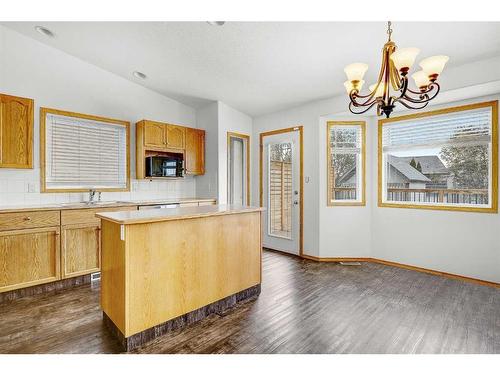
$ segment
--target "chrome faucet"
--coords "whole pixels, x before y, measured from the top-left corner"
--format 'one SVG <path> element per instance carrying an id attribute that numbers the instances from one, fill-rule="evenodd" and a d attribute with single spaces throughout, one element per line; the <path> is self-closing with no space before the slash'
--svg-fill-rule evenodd
<path id="1" fill-rule="evenodd" d="M 89 197 L 88 204 L 90 204 L 94 203 L 95 193 L 96 195 L 96 190 L 92 189 L 90 189 L 89 192 Z M 99 197 L 100 199 L 100 194 Z"/>

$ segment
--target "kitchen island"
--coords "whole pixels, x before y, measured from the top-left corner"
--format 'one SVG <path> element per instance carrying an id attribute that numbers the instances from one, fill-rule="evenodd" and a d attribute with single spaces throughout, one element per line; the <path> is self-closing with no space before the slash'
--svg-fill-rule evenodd
<path id="1" fill-rule="evenodd" d="M 261 274 L 261 208 L 229 205 L 208 206 L 120 212 L 98 213 L 102 226 L 102 252 L 101 303 L 104 321 L 126 350 L 131 350 L 171 330 L 199 320 L 212 313 L 221 312 L 240 301 L 257 296 L 260 292 Z"/>

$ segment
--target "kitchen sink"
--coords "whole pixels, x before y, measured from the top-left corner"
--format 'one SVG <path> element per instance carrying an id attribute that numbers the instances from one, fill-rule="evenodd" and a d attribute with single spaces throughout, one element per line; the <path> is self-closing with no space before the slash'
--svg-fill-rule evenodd
<path id="1" fill-rule="evenodd" d="M 63 203 L 59 205 L 62 206 L 80 206 L 91 207 L 104 205 L 115 204 L 119 204 L 126 203 L 128 202 L 118 201 L 93 201 L 95 202 L 81 201 L 83 202 L 79 202 Z"/>

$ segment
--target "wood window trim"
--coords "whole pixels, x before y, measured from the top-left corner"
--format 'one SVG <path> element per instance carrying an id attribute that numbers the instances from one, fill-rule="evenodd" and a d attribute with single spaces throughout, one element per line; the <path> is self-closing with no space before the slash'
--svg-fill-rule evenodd
<path id="1" fill-rule="evenodd" d="M 447 211 L 455 211 L 485 213 L 498 213 L 498 114 L 498 100 L 483 102 L 452 107 L 424 112 L 416 113 L 378 120 L 378 207 L 417 209 Z M 383 179 L 383 170 L 382 161 L 383 157 L 382 150 L 383 147 L 382 132 L 384 125 L 390 123 L 434 116 L 471 110 L 491 107 L 492 120 L 491 129 L 492 129 L 491 168 L 491 207 L 450 206 L 446 205 L 413 204 L 389 203 L 383 201 L 383 188 L 382 183 Z"/>
<path id="2" fill-rule="evenodd" d="M 246 166 L 246 182 L 247 186 L 246 197 L 246 205 L 250 205 L 250 167 L 250 136 L 245 134 L 233 132 L 227 132 L 227 151 L 228 159 L 229 161 L 230 143 L 231 138 L 236 138 L 246 141 L 246 149 L 247 147 L 246 156 L 247 161 Z M 229 183 L 228 185 L 228 191 L 229 189 Z"/>
<path id="3" fill-rule="evenodd" d="M 331 207 L 336 206 L 366 206 L 366 121 L 327 121 L 326 130 L 326 140 L 327 162 L 326 174 L 327 182 L 327 206 Z M 331 153 L 332 149 L 330 142 L 330 130 L 336 126 L 359 126 L 361 129 L 361 167 L 362 171 L 361 182 L 361 201 L 343 201 L 339 200 L 335 201 L 331 198 L 333 198 L 331 182 L 329 177 L 330 167 L 332 163 L 332 157 Z"/>
<path id="4" fill-rule="evenodd" d="M 125 127 L 126 131 L 126 160 L 127 164 L 126 171 L 126 188 L 100 188 L 99 191 L 106 192 L 123 192 L 130 191 L 130 123 L 126 121 L 74 112 L 42 107 L 40 109 L 40 168 L 41 190 L 42 193 L 54 193 L 77 192 L 87 192 L 90 190 L 78 188 L 74 189 L 68 188 L 62 188 L 51 189 L 46 187 L 46 178 L 45 171 L 46 165 L 45 161 L 46 151 L 46 118 L 47 114 L 51 114 L 78 118 L 121 125 Z"/>

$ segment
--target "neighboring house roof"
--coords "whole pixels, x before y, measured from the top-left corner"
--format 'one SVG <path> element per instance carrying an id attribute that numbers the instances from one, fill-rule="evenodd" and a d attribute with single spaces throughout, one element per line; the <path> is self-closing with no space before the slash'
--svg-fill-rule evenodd
<path id="1" fill-rule="evenodd" d="M 437 155 L 429 155 L 425 156 L 396 157 L 400 160 L 405 162 L 409 164 L 413 158 L 416 163 L 420 163 L 422 169 L 421 172 L 426 175 L 429 174 L 444 174 L 448 173 L 448 169 Z"/>
<path id="2" fill-rule="evenodd" d="M 392 166 L 410 181 L 425 182 L 431 182 L 431 180 L 423 174 L 413 167 L 407 162 L 401 159 L 406 159 L 404 158 L 396 157 L 389 154 L 387 159 L 388 163 Z"/>

